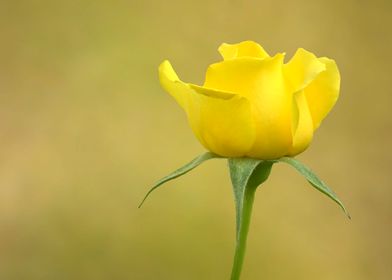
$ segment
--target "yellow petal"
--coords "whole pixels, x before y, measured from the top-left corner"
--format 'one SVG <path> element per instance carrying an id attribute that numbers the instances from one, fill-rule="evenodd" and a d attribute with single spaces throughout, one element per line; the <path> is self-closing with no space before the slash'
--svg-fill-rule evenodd
<path id="1" fill-rule="evenodd" d="M 340 82 L 340 76 L 339 71 L 336 64 L 334 60 L 326 58 L 319 58 L 320 62 L 324 63 L 326 70 L 319 74 L 305 89 L 305 94 L 313 121 L 314 129 L 318 128 L 321 122 L 326 116 L 335 104 L 339 96 Z"/>
<path id="2" fill-rule="evenodd" d="M 292 144 L 291 121 L 291 117 L 292 95 L 287 91 L 285 80 L 283 74 L 283 55 L 279 54 L 274 57 L 261 60 L 248 57 L 243 57 L 214 64 L 208 68 L 204 86 L 220 90 L 234 92 L 250 100 L 253 106 L 253 119 L 256 124 L 256 140 L 252 148 L 247 155 L 252 157 L 264 159 L 278 158 L 287 154 Z"/>
<path id="3" fill-rule="evenodd" d="M 187 85 L 180 81 L 172 66 L 168 60 L 164 60 L 160 65 L 158 70 L 159 72 L 159 77 L 161 86 L 173 97 L 184 110 L 188 107 L 189 99 L 187 92 L 189 91 L 189 87 Z"/>
<path id="4" fill-rule="evenodd" d="M 251 147 L 255 139 L 255 132 L 250 102 L 246 98 L 230 92 L 216 90 L 185 83 L 179 80 L 169 62 L 165 61 L 161 65 L 159 69 L 161 83 L 164 89 L 170 93 L 187 113 L 189 123 L 196 136 L 203 145 L 209 150 L 219 155 L 229 157 L 235 157 L 244 156 Z"/>
<path id="5" fill-rule="evenodd" d="M 260 93 L 261 90 L 269 87 L 271 83 L 270 78 L 274 79 L 273 84 L 277 83 L 275 75 L 276 77 L 281 78 L 283 55 L 278 53 L 276 56 L 262 60 L 260 59 L 248 57 L 242 57 L 230 60 L 226 60 L 221 62 L 215 63 L 210 65 L 207 70 L 204 86 L 206 87 L 224 91 L 234 92 L 254 101 Z M 285 81 L 281 81 L 283 85 Z"/>
<path id="6" fill-rule="evenodd" d="M 295 93 L 293 101 L 293 119 L 292 123 L 293 143 L 288 155 L 294 156 L 304 151 L 309 145 L 312 140 L 313 136 L 313 122 L 304 92 L 304 90 Z"/>
<path id="7" fill-rule="evenodd" d="M 296 52 L 292 59 L 288 63 L 284 65 L 284 69 L 285 75 L 289 82 L 291 87 L 292 93 L 297 92 L 303 89 L 307 86 L 322 72 L 326 69 L 324 63 L 320 62 L 318 58 L 313 54 L 301 48 L 296 51 Z"/>
<path id="8" fill-rule="evenodd" d="M 324 58 L 318 58 L 311 53 L 303 49 L 298 49 L 293 58 L 284 66 L 284 70 L 286 78 L 289 82 L 290 86 L 290 91 L 294 93 L 292 132 L 293 130 L 293 145 L 288 155 L 295 155 L 305 150 L 311 141 L 313 135 L 313 131 L 319 126 L 321 121 L 327 114 L 336 102 L 339 91 L 339 74 L 335 63 L 331 60 Z"/>
<path id="9" fill-rule="evenodd" d="M 235 59 L 233 58 L 244 57 L 253 57 L 262 59 L 265 58 L 269 57 L 268 53 L 258 44 L 256 42 L 250 41 L 243 41 L 243 42 L 236 44 L 230 44 L 224 43 L 220 46 L 218 50 L 222 56 L 224 60 Z"/>

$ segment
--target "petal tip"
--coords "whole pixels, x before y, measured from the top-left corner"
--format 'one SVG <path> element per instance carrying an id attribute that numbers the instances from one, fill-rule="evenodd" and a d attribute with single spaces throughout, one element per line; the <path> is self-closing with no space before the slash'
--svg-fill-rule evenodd
<path id="1" fill-rule="evenodd" d="M 171 81 L 175 81 L 179 80 L 179 78 L 173 68 L 169 60 L 165 60 L 158 66 L 159 76 L 162 83 L 162 79 L 167 79 Z"/>
<path id="2" fill-rule="evenodd" d="M 160 63 L 159 68 L 158 66 L 159 71 L 164 70 L 168 68 L 172 68 L 172 66 L 169 60 L 166 59 L 164 60 Z"/>
<path id="3" fill-rule="evenodd" d="M 244 57 L 245 56 L 258 58 L 263 59 L 270 56 L 268 54 L 263 48 L 263 47 L 254 41 L 248 40 L 239 43 L 233 44 L 223 43 L 219 46 L 218 50 L 220 54 L 221 54 L 224 60 L 233 59 L 240 57 Z"/>

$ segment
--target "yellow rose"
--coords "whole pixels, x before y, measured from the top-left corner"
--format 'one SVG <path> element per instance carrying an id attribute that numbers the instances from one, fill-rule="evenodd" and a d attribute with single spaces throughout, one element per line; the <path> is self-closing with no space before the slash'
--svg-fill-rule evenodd
<path id="1" fill-rule="evenodd" d="M 253 41 L 245 41 L 237 44 L 222 44 L 218 49 L 224 60 L 210 65 L 207 70 L 204 86 L 199 86 L 181 81 L 173 69 L 169 61 L 164 61 L 159 68 L 160 81 L 163 88 L 173 96 L 178 103 L 186 112 L 191 128 L 202 145 L 210 151 L 221 156 L 230 157 L 249 157 L 261 159 L 275 159 L 284 156 L 294 156 L 305 150 L 309 145 L 315 131 L 334 105 L 339 95 L 340 77 L 338 69 L 334 61 L 326 57 L 318 58 L 313 54 L 300 48 L 288 63 L 284 64 L 284 54 L 279 53 L 271 58 L 262 47 Z"/>

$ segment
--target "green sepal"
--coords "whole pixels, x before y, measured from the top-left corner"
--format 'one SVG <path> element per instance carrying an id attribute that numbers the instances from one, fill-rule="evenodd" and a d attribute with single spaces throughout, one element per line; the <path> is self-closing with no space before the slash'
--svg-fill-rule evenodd
<path id="1" fill-rule="evenodd" d="M 268 179 L 274 161 L 267 161 L 248 158 L 230 158 L 228 161 L 229 169 L 234 193 L 236 210 L 236 247 L 232 271 L 231 280 L 238 280 L 240 276 L 245 255 L 246 243 L 250 222 L 255 192 L 258 186 Z"/>
<path id="2" fill-rule="evenodd" d="M 337 196 L 332 189 L 331 189 L 320 179 L 313 172 L 313 171 L 303 164 L 294 158 L 288 157 L 283 157 L 277 160 L 278 161 L 283 162 L 288 164 L 295 168 L 298 172 L 302 174 L 312 186 L 318 190 L 326 195 L 334 201 L 341 207 L 348 218 L 351 219 L 351 217 L 349 213 L 342 202 Z"/>
<path id="3" fill-rule="evenodd" d="M 272 167 L 273 161 L 268 161 L 260 160 L 249 158 L 229 158 L 228 161 L 230 176 L 234 193 L 236 207 L 237 235 L 237 239 L 239 234 L 239 229 L 241 222 L 241 218 L 244 205 L 246 197 L 245 194 L 248 189 L 255 189 L 261 184 L 266 181 L 269 176 Z"/>
<path id="4" fill-rule="evenodd" d="M 138 207 L 139 208 L 142 206 L 151 193 L 165 183 L 169 181 L 179 177 L 187 173 L 198 166 L 202 163 L 210 159 L 216 158 L 220 158 L 221 157 L 217 155 L 210 152 L 207 152 L 203 154 L 194 159 L 190 162 L 166 176 L 161 179 L 155 183 L 153 187 L 149 190 L 143 199 Z"/>

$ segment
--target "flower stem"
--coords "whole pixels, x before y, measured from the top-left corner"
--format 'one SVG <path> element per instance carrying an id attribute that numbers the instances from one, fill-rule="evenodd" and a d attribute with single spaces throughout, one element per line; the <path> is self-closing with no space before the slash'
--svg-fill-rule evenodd
<path id="1" fill-rule="evenodd" d="M 239 280 L 244 260 L 245 253 L 246 249 L 247 236 L 248 234 L 251 217 L 252 209 L 256 187 L 246 186 L 244 192 L 244 197 L 242 205 L 237 205 L 237 227 L 236 246 L 234 260 L 231 277 L 231 280 Z M 243 209 L 238 209 L 241 207 Z"/>

